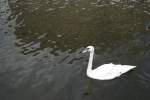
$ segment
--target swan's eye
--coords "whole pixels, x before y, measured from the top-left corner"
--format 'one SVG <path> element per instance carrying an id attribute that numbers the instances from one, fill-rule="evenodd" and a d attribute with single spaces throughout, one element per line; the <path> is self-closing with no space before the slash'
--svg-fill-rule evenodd
<path id="1" fill-rule="evenodd" d="M 87 51 L 91 50 L 89 49 L 91 48 L 87 48 Z"/>

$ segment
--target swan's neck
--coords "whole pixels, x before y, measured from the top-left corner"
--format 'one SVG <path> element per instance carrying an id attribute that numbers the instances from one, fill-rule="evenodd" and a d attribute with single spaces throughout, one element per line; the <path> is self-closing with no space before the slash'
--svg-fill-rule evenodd
<path id="1" fill-rule="evenodd" d="M 87 73 L 91 72 L 92 70 L 92 65 L 93 61 L 94 51 L 92 51 L 91 53 L 90 51 L 89 63 L 88 61 Z"/>

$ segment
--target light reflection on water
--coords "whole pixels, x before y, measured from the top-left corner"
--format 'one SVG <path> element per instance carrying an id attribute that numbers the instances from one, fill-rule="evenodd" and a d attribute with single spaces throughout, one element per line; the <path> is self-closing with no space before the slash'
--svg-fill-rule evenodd
<path id="1" fill-rule="evenodd" d="M 10 98 L 14 100 L 26 99 L 31 100 L 81 100 L 85 99 L 88 100 L 129 100 L 148 100 L 150 88 L 149 86 L 150 82 L 150 71 L 149 67 L 150 53 L 150 11 L 149 0 L 98 0 L 43 0 L 29 0 L 25 1 L 11 0 L 0 0 L 0 52 L 0 98 L 3 100 L 10 100 Z M 101 81 L 91 80 L 86 77 L 87 55 L 81 55 L 80 53 L 86 45 L 94 45 L 96 48 L 96 53 L 94 59 L 94 67 L 102 64 L 111 62 L 124 64 L 137 65 L 138 67 L 136 70 L 124 75 L 120 78 L 110 81 Z M 93 92 L 88 93 L 89 90 Z"/>

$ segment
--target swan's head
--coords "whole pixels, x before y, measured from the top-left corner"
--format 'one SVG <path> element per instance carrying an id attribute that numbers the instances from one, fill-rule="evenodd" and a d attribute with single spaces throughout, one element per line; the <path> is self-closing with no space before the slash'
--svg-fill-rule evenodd
<path id="1" fill-rule="evenodd" d="M 88 46 L 81 52 L 83 53 L 90 52 L 94 52 L 94 46 Z"/>

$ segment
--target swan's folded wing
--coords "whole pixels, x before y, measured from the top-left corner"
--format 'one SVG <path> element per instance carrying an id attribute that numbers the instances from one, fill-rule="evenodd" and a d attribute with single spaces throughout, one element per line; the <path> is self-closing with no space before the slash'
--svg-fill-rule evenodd
<path id="1" fill-rule="evenodd" d="M 124 65 L 114 65 L 113 69 L 112 69 L 111 73 L 117 77 L 118 77 L 123 74 L 127 72 L 136 67 L 137 66 Z"/>
<path id="2" fill-rule="evenodd" d="M 105 64 L 91 71 L 88 76 L 95 79 L 106 80 L 114 79 L 114 78 L 118 77 L 124 73 L 125 73 L 134 68 L 135 68 L 135 66 L 125 65 L 119 65 L 109 64 Z"/>
<path id="3" fill-rule="evenodd" d="M 111 64 L 106 64 L 102 65 L 95 69 L 91 71 L 92 76 L 96 77 L 100 77 L 104 76 L 109 73 L 113 70 L 113 68 Z"/>
<path id="4" fill-rule="evenodd" d="M 111 64 L 107 64 L 98 68 L 99 71 L 96 72 L 100 72 L 102 73 L 100 74 L 97 73 L 97 77 L 98 77 L 102 80 L 106 80 L 113 79 L 120 76 L 121 75 L 127 72 L 136 67 L 137 66 L 123 65 L 117 65 Z"/>

